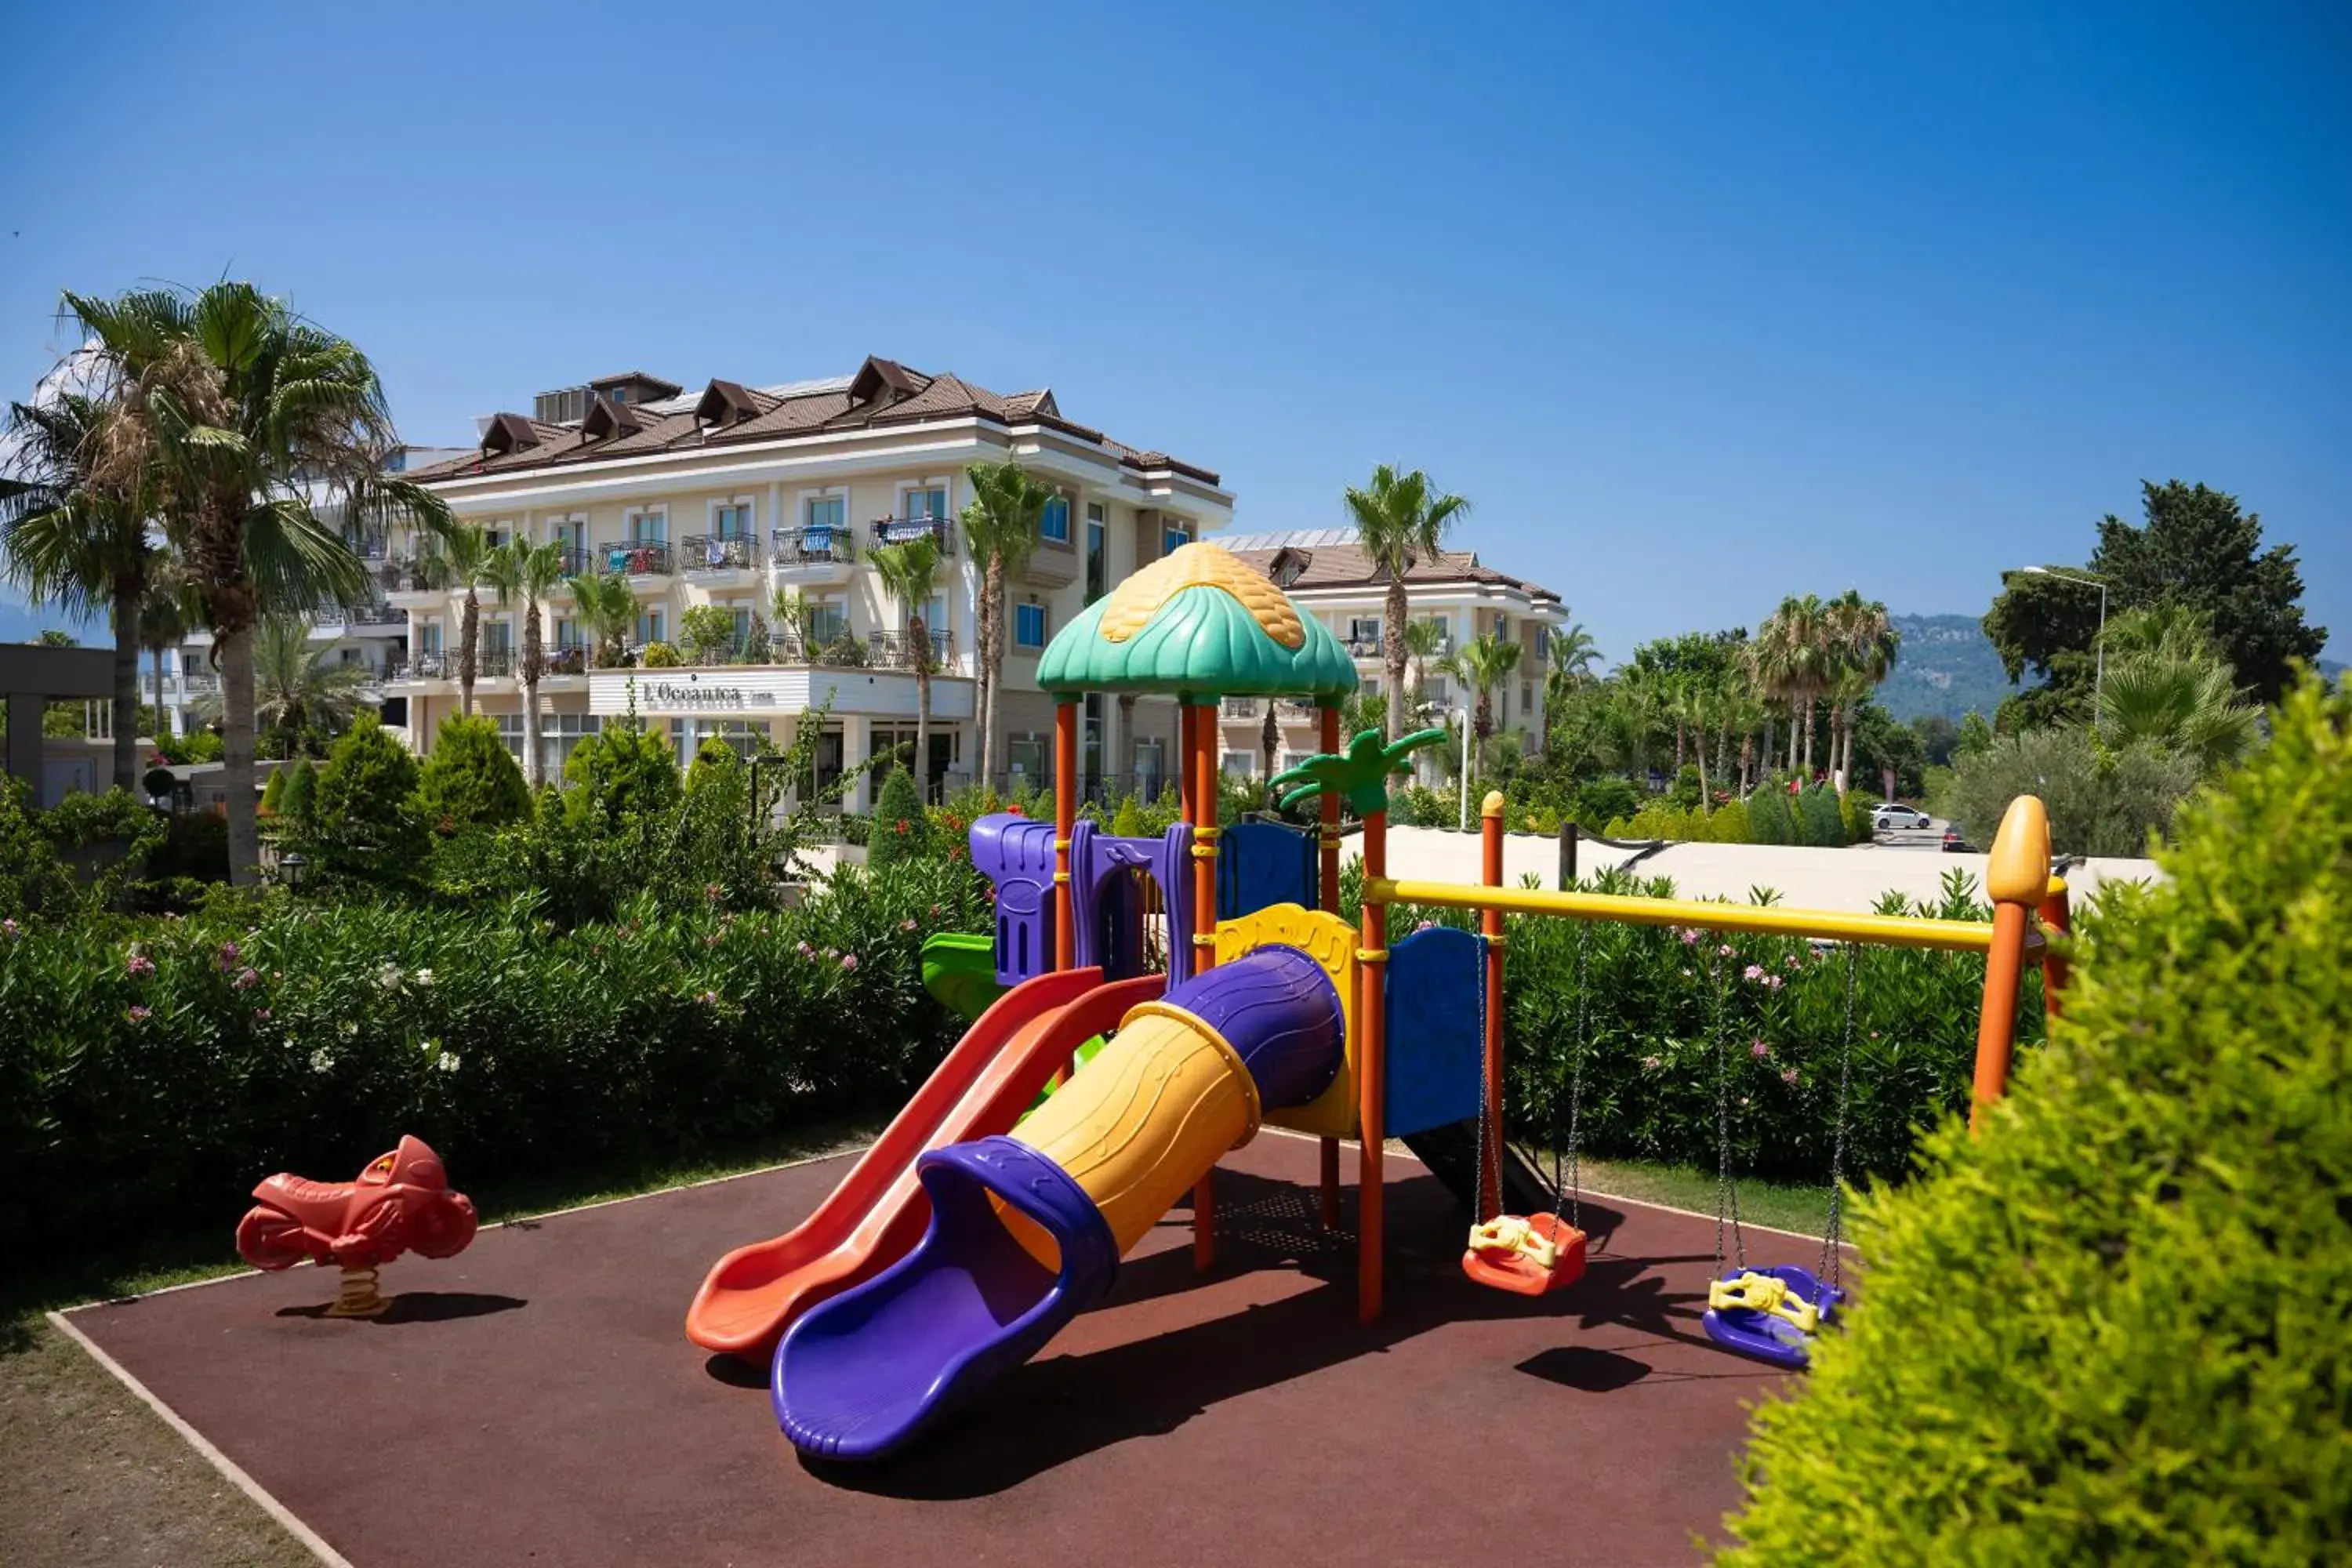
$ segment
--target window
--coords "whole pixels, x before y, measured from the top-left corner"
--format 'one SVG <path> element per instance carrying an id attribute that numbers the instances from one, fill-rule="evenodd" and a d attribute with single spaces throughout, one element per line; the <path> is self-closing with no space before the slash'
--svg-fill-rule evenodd
<path id="1" fill-rule="evenodd" d="M 766 721 L 704 718 L 670 720 L 672 738 L 681 766 L 689 766 L 704 741 L 715 739 L 724 742 L 745 762 L 760 754 L 770 736 Z"/>
<path id="2" fill-rule="evenodd" d="M 1538 661 L 1548 657 L 1549 636 L 1549 626 L 1538 623 L 1534 631 L 1533 650 Z"/>
<path id="3" fill-rule="evenodd" d="M 495 721 L 501 742 L 519 763 L 523 758 L 524 720 L 520 712 L 489 715 Z"/>
<path id="4" fill-rule="evenodd" d="M 1136 793 L 1145 804 L 1158 799 L 1166 777 L 1165 742 L 1159 738 L 1147 738 L 1135 741 Z"/>
<path id="5" fill-rule="evenodd" d="M 1014 647 L 1026 649 L 1043 649 L 1046 641 L 1047 610 L 1042 604 L 1024 604 L 1014 606 Z"/>
<path id="6" fill-rule="evenodd" d="M 737 502 L 718 506 L 713 510 L 712 525 L 714 536 L 724 539 L 748 538 L 752 531 L 751 509 L 748 503 Z"/>
<path id="7" fill-rule="evenodd" d="M 1520 703 L 1522 715 L 1533 710 L 1532 682 L 1523 681 L 1520 688 Z"/>
<path id="8" fill-rule="evenodd" d="M 805 600 L 808 620 L 806 637 L 813 647 L 822 648 L 849 635 L 848 613 L 845 596 L 837 595 L 810 595 Z"/>
<path id="9" fill-rule="evenodd" d="M 1108 527 L 1106 509 L 1101 503 L 1089 503 L 1087 509 L 1086 573 L 1087 581 L 1086 602 L 1090 605 L 1106 595 L 1108 573 L 1107 548 Z"/>
<path id="10" fill-rule="evenodd" d="M 1506 613 L 1496 613 L 1491 633 L 1499 640 L 1507 640 L 1509 634 L 1509 617 Z"/>
<path id="11" fill-rule="evenodd" d="M 803 503 L 803 526 L 812 529 L 839 529 L 845 526 L 846 500 L 845 495 L 809 497 Z"/>
<path id="12" fill-rule="evenodd" d="M 1280 767 L 1281 771 L 1287 771 L 1304 765 L 1314 753 L 1292 751 L 1286 751 L 1281 753 Z"/>
<path id="13" fill-rule="evenodd" d="M 641 611 L 637 617 L 635 630 L 635 640 L 640 647 L 664 640 L 664 611 L 657 607 L 651 607 Z"/>
<path id="14" fill-rule="evenodd" d="M 1008 736 L 1008 755 L 1010 771 L 1013 775 L 1040 778 L 1047 773 L 1049 744 L 1042 737 L 1032 735 Z"/>
<path id="15" fill-rule="evenodd" d="M 1225 752 L 1223 755 L 1223 772 L 1228 775 L 1245 778 L 1254 776 L 1256 769 L 1256 758 L 1255 753 L 1247 752 Z"/>
<path id="16" fill-rule="evenodd" d="M 567 616 L 556 616 L 553 623 L 554 646 L 560 648 L 581 647 L 581 636 L 579 624 L 575 618 Z"/>
<path id="17" fill-rule="evenodd" d="M 568 550 L 584 551 L 586 544 L 586 518 L 575 515 L 572 517 L 551 520 L 549 539 Z"/>
<path id="18" fill-rule="evenodd" d="M 582 713 L 548 713 L 542 715 L 541 742 L 542 766 L 546 777 L 560 779 L 570 756 L 587 736 L 600 732 L 602 721 L 600 716 Z"/>
<path id="19" fill-rule="evenodd" d="M 947 492 L 945 486 L 926 485 L 908 489 L 904 494 L 902 516 L 908 520 L 922 519 L 943 521 L 948 517 Z"/>
<path id="20" fill-rule="evenodd" d="M 1084 696 L 1081 711 L 1081 752 L 1079 761 L 1080 788 L 1090 794 L 1102 779 L 1105 720 L 1103 695 L 1097 691 Z"/>
<path id="21" fill-rule="evenodd" d="M 502 620 L 493 620 L 481 623 L 479 629 L 483 647 L 486 651 L 510 652 L 514 645 L 512 622 Z"/>
<path id="22" fill-rule="evenodd" d="M 1420 699 L 1423 703 L 1442 708 L 1450 706 L 1451 695 L 1447 680 L 1442 677 L 1433 677 L 1421 689 Z"/>
<path id="23" fill-rule="evenodd" d="M 425 621 L 417 626 L 419 649 L 420 654 L 439 655 L 443 650 L 443 626 L 437 621 Z"/>
<path id="24" fill-rule="evenodd" d="M 512 523 L 502 521 L 488 525 L 483 530 L 486 544 L 492 549 L 501 548 L 513 538 Z"/>
<path id="25" fill-rule="evenodd" d="M 1170 520 L 1162 522 L 1161 554 L 1166 555 L 1194 541 L 1194 525 L 1188 521 Z"/>
<path id="26" fill-rule="evenodd" d="M 1349 620 L 1347 639 L 1352 646 L 1369 646 L 1377 647 L 1381 641 L 1382 633 L 1381 618 L 1376 617 L 1354 617 Z"/>
<path id="27" fill-rule="evenodd" d="M 1046 503 L 1041 521 L 1041 536 L 1045 542 L 1067 545 L 1071 542 L 1070 520 L 1070 504 L 1066 496 L 1056 495 Z"/>
<path id="28" fill-rule="evenodd" d="M 661 542 L 667 539 L 667 515 L 665 510 L 635 510 L 626 514 L 627 539 L 634 542 Z"/>

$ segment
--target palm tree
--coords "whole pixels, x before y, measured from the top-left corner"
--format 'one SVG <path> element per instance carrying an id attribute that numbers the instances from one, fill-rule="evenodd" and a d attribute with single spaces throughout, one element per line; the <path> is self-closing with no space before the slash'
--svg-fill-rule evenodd
<path id="1" fill-rule="evenodd" d="M 1707 742 L 1721 705 L 1716 682 L 1706 674 L 1699 671 L 1685 671 L 1673 678 L 1670 691 L 1679 730 L 1686 726 L 1696 739 L 1692 750 L 1698 773 L 1701 810 L 1710 810 L 1712 803 L 1707 769 Z"/>
<path id="2" fill-rule="evenodd" d="M 483 576 L 496 590 L 502 608 L 519 596 L 525 605 L 520 673 L 524 695 L 525 736 L 522 769 L 527 784 L 534 790 L 541 784 L 540 683 L 547 670 L 541 630 L 541 603 L 564 578 L 564 551 L 561 542 L 551 542 L 534 546 L 519 537 L 495 552 L 485 564 Z"/>
<path id="3" fill-rule="evenodd" d="M 1817 595 L 1788 596 L 1760 627 L 1748 656 L 1760 689 L 1790 704 L 1791 724 L 1790 765 L 1810 773 L 1812 754 L 1813 707 L 1831 681 L 1832 643 L 1825 607 Z"/>
<path id="4" fill-rule="evenodd" d="M 996 698 L 1004 651 L 1006 576 L 1021 568 L 1040 542 L 1042 517 L 1055 492 L 1032 478 L 1017 462 L 971 464 L 966 471 L 975 495 L 961 515 L 972 559 L 983 571 L 978 617 L 978 722 L 981 733 L 980 777 L 984 786 L 993 778 L 996 733 Z"/>
<path id="5" fill-rule="evenodd" d="M 1891 674 L 1899 652 L 1900 637 L 1883 602 L 1865 601 L 1851 587 L 1823 608 L 1822 620 L 1828 691 L 1832 699 L 1833 729 L 1830 763 L 1843 788 L 1850 782 L 1853 763 L 1853 722 L 1860 705 Z"/>
<path id="6" fill-rule="evenodd" d="M 593 640 L 596 649 L 595 661 L 599 667 L 610 668 L 620 661 L 624 644 L 634 630 L 639 607 L 634 593 L 622 574 L 582 574 L 564 579 L 573 599 L 575 614 L 583 634 Z"/>
<path id="7" fill-rule="evenodd" d="M 97 487 L 148 496 L 213 631 L 223 680 L 225 773 L 231 880 L 250 885 L 259 876 L 254 778 L 254 626 L 265 609 L 297 612 L 328 602 L 358 602 L 369 587 L 362 563 L 313 507 L 313 496 L 341 500 L 344 518 L 362 529 L 402 515 L 436 535 L 450 527 L 446 507 L 433 494 L 383 469 L 393 434 L 380 381 L 363 353 L 245 283 L 222 281 L 199 292 L 167 287 L 138 289 L 110 300 L 66 294 L 63 305 L 93 341 L 116 389 L 119 415 L 107 422 L 91 479 Z"/>
<path id="8" fill-rule="evenodd" d="M 252 638 L 254 721 L 258 729 L 280 732 L 288 757 L 300 754 L 303 733 L 314 727 L 334 732 L 346 728 L 361 702 L 371 674 L 365 664 L 333 661 L 329 646 L 311 644 L 311 623 L 305 616 L 267 615 L 256 626 Z M 208 722 L 221 718 L 226 696 L 226 689 L 194 704 L 197 715 Z"/>
<path id="9" fill-rule="evenodd" d="M 1406 705 L 1402 700 L 1407 661 L 1405 625 L 1408 613 L 1405 577 L 1417 563 L 1438 555 L 1446 529 L 1469 514 L 1469 501 L 1456 494 L 1436 493 L 1425 472 L 1416 469 L 1401 475 L 1391 464 L 1378 465 L 1367 488 L 1348 487 L 1342 499 L 1358 529 L 1359 542 L 1377 571 L 1388 576 L 1382 620 L 1382 647 L 1387 689 L 1398 696 L 1389 710 L 1389 738 L 1392 742 L 1405 734 Z"/>
<path id="10" fill-rule="evenodd" d="M 2107 661 L 2099 696 L 2097 731 L 2101 744 L 2116 750 L 2140 743 L 2196 759 L 2201 771 L 2209 773 L 2239 759 L 2257 740 L 2259 709 L 2245 701 L 2234 680 L 2234 673 L 2212 641 L 2210 619 L 2195 611 L 2168 604 L 2126 611 L 2111 621 L 2101 642 Z"/>
<path id="11" fill-rule="evenodd" d="M 142 775 L 138 751 L 140 613 L 160 561 L 159 541 L 150 533 L 138 481 L 98 486 L 89 474 L 114 409 L 109 400 L 65 380 L 86 383 L 81 354 L 37 393 L 34 404 L 11 404 L 6 430 L 6 472 L 0 472 L 0 568 L 37 604 L 49 604 L 79 617 L 100 611 L 110 614 L 114 637 L 112 713 L 113 777 L 116 786 L 135 792 Z"/>
<path id="12" fill-rule="evenodd" d="M 930 801 L 929 734 L 931 700 L 932 641 L 922 614 L 933 595 L 941 558 L 936 541 L 927 533 L 904 542 L 877 546 L 869 556 L 885 588 L 899 606 L 906 626 L 917 690 L 918 716 L 913 773 L 924 801 Z"/>
<path id="13" fill-rule="evenodd" d="M 1449 632 L 1444 622 L 1433 619 L 1412 621 L 1405 627 L 1405 641 L 1412 669 L 1412 701 L 1416 720 L 1426 703 L 1428 664 L 1437 658 Z"/>
<path id="14" fill-rule="evenodd" d="M 474 710 L 474 689 L 478 674 L 479 591 L 499 552 L 479 525 L 467 523 L 453 526 L 441 539 L 434 570 L 436 581 L 444 587 L 463 584 L 465 592 L 457 650 L 457 677 L 460 689 L 462 716 L 471 717 Z"/>
<path id="15" fill-rule="evenodd" d="M 1572 693 L 1583 688 L 1594 679 L 1594 668 L 1601 656 L 1596 641 L 1579 622 L 1551 631 L 1548 637 L 1545 683 L 1544 747 L 1548 754 L 1555 714 Z"/>
<path id="16" fill-rule="evenodd" d="M 1483 757 L 1485 744 L 1496 731 L 1493 710 L 1493 692 L 1506 683 L 1516 670 L 1523 651 L 1520 644 L 1486 633 L 1467 643 L 1446 660 L 1445 666 L 1474 695 L 1472 727 L 1477 741 L 1477 753 Z"/>

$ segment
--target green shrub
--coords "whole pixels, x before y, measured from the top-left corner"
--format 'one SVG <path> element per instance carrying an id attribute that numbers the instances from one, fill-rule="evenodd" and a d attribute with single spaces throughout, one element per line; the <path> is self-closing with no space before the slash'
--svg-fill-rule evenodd
<path id="1" fill-rule="evenodd" d="M 720 782 L 724 774 L 740 772 L 744 765 L 742 759 L 730 744 L 715 736 L 701 741 L 687 773 L 684 788 L 689 795 Z"/>
<path id="2" fill-rule="evenodd" d="M 1777 784 L 1768 783 L 1752 793 L 1748 801 L 1748 816 L 1751 841 L 1759 844 L 1793 845 L 1801 842 L 1798 826 L 1786 790 Z"/>
<path id="3" fill-rule="evenodd" d="M 281 767 L 271 770 L 258 803 L 258 811 L 262 816 L 274 816 L 281 813 L 288 769 Z"/>
<path id="4" fill-rule="evenodd" d="M 576 821 L 593 821 L 610 829 L 631 817 L 667 810 L 680 798 L 680 780 L 669 742 L 633 719 L 606 724 L 598 733 L 584 738 L 565 763 L 565 811 Z"/>
<path id="5" fill-rule="evenodd" d="M 1136 797 L 1131 792 L 1123 795 L 1111 821 L 1108 830 L 1114 837 L 1140 837 L 1146 832 L 1143 814 Z"/>
<path id="6" fill-rule="evenodd" d="M 1678 809 L 1687 809 L 1699 805 L 1701 791 L 1698 769 L 1696 764 L 1685 763 L 1678 770 L 1666 795 L 1667 803 Z"/>
<path id="7" fill-rule="evenodd" d="M 1845 842 L 1849 844 L 1868 842 L 1874 837 L 1870 805 L 1857 790 L 1840 797 L 1840 810 Z"/>
<path id="8" fill-rule="evenodd" d="M 1744 844 L 1751 841 L 1747 804 L 1735 798 L 1717 808 L 1708 819 L 1709 836 L 1712 841 L 1721 843 Z"/>
<path id="9" fill-rule="evenodd" d="M 520 766 L 504 744 L 495 721 L 488 717 L 451 715 L 441 723 L 433 751 L 419 770 L 418 802 L 427 826 L 444 837 L 476 828 L 502 826 L 524 819 L 531 809 L 530 795 Z"/>
<path id="10" fill-rule="evenodd" d="M 1575 813 L 1578 821 L 1589 827 L 1597 827 L 1620 818 L 1631 818 L 1641 807 L 1641 795 L 1629 780 L 1612 775 L 1588 781 L 1577 787 Z"/>
<path id="11" fill-rule="evenodd" d="M 1818 847 L 1841 847 L 1847 842 L 1845 827 L 1837 794 L 1827 786 L 1816 784 L 1806 788 L 1797 798 L 1800 841 L 1807 846 Z"/>
<path id="12" fill-rule="evenodd" d="M 688 608 L 680 616 L 679 628 L 684 647 L 696 663 L 709 663 L 733 644 L 734 626 L 732 610 L 717 605 L 698 605 Z"/>
<path id="13" fill-rule="evenodd" d="M 2115 893 L 2084 921 L 2067 1017 L 1977 1139 L 1948 1122 L 1928 1141 L 1925 1176 L 1906 1190 L 1865 1200 L 1857 1221 L 1868 1277 L 1846 1331 L 1828 1336 L 1799 1395 L 1760 1410 L 1729 1563 L 2312 1563 L 2339 1560 L 2352 1510 L 2347 1325 L 2352 1319 L 2352 1073 L 2345 1049 L 2352 1012 L 2352 701 L 2307 682 L 2277 710 L 2268 752 L 2182 813 L 2168 886 Z"/>
<path id="14" fill-rule="evenodd" d="M 310 831 L 331 873 L 396 885 L 415 880 L 422 868 L 429 839 L 415 800 L 420 772 L 415 756 L 368 710 L 362 710 L 350 731 L 336 743 L 318 778 L 315 819 Z"/>
<path id="15" fill-rule="evenodd" d="M 178 765 L 219 762 L 224 754 L 224 741 L 218 733 L 207 729 L 197 729 L 184 736 L 156 735 L 154 739 L 155 749 L 169 763 Z"/>
<path id="16" fill-rule="evenodd" d="M 667 641 L 656 641 L 648 644 L 642 652 L 641 664 L 646 668 L 681 667 L 684 661 L 679 650 Z"/>
<path id="17" fill-rule="evenodd" d="M 2198 784 L 2199 769 L 2193 758 L 2167 756 L 2146 747 L 2132 747 L 2112 755 L 2102 754 L 2094 737 L 2080 729 L 2031 731 L 1990 741 L 1982 749 L 1957 757 L 1952 777 L 1941 796 L 1945 811 L 1972 843 L 1986 846 L 2011 800 L 2021 794 L 2036 794 L 2048 807 L 2053 848 L 2063 853 L 2107 856 L 2145 856 L 2149 836 L 2168 832 L 2178 807 Z"/>
<path id="18" fill-rule="evenodd" d="M 289 780 L 280 807 L 281 815 L 299 826 L 307 828 L 315 818 L 317 797 L 317 770 L 310 758 L 304 757 L 297 760 L 288 771 Z"/>
<path id="19" fill-rule="evenodd" d="M 79 895 L 70 872 L 28 808 L 30 788 L 22 781 L 0 774 L 0 917 L 19 921 L 61 917 L 78 906 Z"/>
<path id="20" fill-rule="evenodd" d="M 929 819 L 923 808 L 912 775 L 904 768 L 893 767 L 885 778 L 871 822 L 867 847 L 869 865 L 885 866 L 926 856 L 929 849 Z"/>

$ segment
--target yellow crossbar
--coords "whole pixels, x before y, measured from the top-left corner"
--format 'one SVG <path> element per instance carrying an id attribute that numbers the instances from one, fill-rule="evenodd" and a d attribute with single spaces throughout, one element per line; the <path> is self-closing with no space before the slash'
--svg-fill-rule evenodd
<path id="1" fill-rule="evenodd" d="M 1580 892 L 1567 892 L 1379 878 L 1367 880 L 1364 898 L 1375 903 L 1402 903 L 1589 920 L 1620 921 L 1638 924 L 1844 941 L 1960 952 L 1988 952 L 1993 943 L 1992 923 Z"/>

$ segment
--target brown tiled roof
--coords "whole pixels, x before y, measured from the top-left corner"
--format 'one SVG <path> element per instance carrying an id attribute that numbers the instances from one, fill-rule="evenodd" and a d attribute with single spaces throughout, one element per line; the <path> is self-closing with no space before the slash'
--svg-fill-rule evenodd
<path id="1" fill-rule="evenodd" d="M 1172 470 L 1215 486 L 1220 475 L 1155 452 L 1139 452 L 1062 416 L 1049 389 L 1036 389 L 1006 397 L 948 374 L 929 374 L 879 357 L 869 357 L 845 388 L 839 382 L 774 393 L 714 380 L 695 410 L 659 414 L 632 405 L 639 428 L 589 440 L 578 427 L 541 426 L 515 415 L 496 416 L 499 422 L 520 421 L 536 438 L 532 445 L 505 450 L 479 449 L 473 455 L 417 470 L 408 477 L 421 482 L 541 468 L 619 456 L 679 451 L 796 436 L 883 427 L 930 419 L 977 416 L 1003 426 L 1039 425 L 1101 447 L 1131 470 Z M 658 378 L 634 372 L 591 385 Z M 709 416 L 722 411 L 728 421 L 714 425 Z"/>
<path id="2" fill-rule="evenodd" d="M 1387 586 L 1390 578 L 1360 545 L 1353 542 L 1299 547 L 1234 550 L 1237 560 L 1270 577 L 1277 555 L 1307 558 L 1304 567 L 1287 587 L 1294 592 L 1320 589 Z M 1479 583 L 1517 589 L 1534 598 L 1559 603 L 1560 596 L 1553 591 L 1480 563 L 1474 552 L 1442 552 L 1437 558 L 1419 561 L 1405 575 L 1407 585 Z"/>

